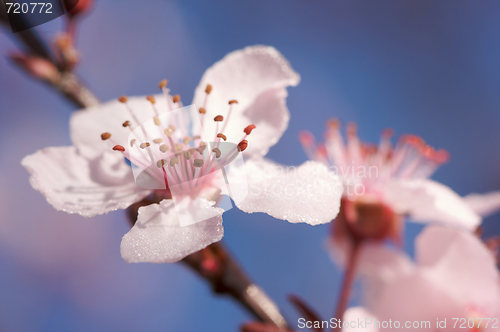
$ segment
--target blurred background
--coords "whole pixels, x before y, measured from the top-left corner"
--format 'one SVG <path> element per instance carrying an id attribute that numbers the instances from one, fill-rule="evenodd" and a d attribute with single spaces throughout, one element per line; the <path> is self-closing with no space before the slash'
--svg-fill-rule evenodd
<path id="1" fill-rule="evenodd" d="M 139 1 L 97 0 L 91 13 L 79 24 L 77 44 L 83 59 L 77 71 L 103 101 L 123 95 L 142 95 L 156 93 L 159 80 L 167 78 L 173 93 L 179 93 L 187 104 L 192 98 L 194 89 L 205 69 L 231 51 L 255 44 L 272 45 L 282 52 L 302 78 L 300 86 L 289 89 L 288 105 L 292 115 L 289 128 L 279 143 L 271 149 L 268 157 L 287 165 L 298 165 L 307 160 L 296 137 L 300 130 L 307 128 L 321 138 L 327 118 L 337 117 L 344 121 L 357 121 L 362 139 L 375 142 L 383 128 L 394 128 L 397 134 L 410 133 L 420 135 L 432 146 L 449 150 L 452 160 L 438 170 L 433 178 L 450 186 L 461 195 L 500 189 L 500 2 L 487 0 L 476 2 L 459 0 L 421 1 L 352 0 L 346 1 L 317 0 L 187 1 Z M 11 65 L 4 55 L 18 49 L 9 30 L 3 29 L 0 38 L 0 212 L 0 331 L 202 331 L 207 332 L 234 331 L 250 317 L 229 299 L 213 297 L 206 284 L 181 265 L 126 264 L 119 256 L 120 238 L 129 230 L 122 211 L 90 219 L 55 211 L 29 184 L 28 174 L 19 163 L 24 156 L 46 146 L 69 145 L 68 119 L 74 107 L 47 87 L 33 81 Z M 233 209 L 224 215 L 225 241 L 252 276 L 280 306 L 292 323 L 296 324 L 298 315 L 287 302 L 286 295 L 294 292 L 309 301 L 324 318 L 330 317 L 337 298 L 341 274 L 323 249 L 329 226 L 293 225 L 262 214 L 250 215 Z M 35 28 L 50 39 L 65 26 L 63 17 Z M 485 236 L 500 234 L 500 214 L 485 219 Z M 405 247 L 412 254 L 413 239 L 422 226 L 408 224 Z M 357 303 L 361 297 L 357 291 L 352 303 Z"/>

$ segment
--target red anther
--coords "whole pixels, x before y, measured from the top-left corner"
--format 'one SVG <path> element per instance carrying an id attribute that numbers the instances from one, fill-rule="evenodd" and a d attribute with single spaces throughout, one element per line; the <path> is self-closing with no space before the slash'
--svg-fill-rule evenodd
<path id="1" fill-rule="evenodd" d="M 439 149 L 441 150 L 436 151 L 434 158 L 435 161 L 440 164 L 448 162 L 450 158 L 450 155 L 448 151 L 443 149 Z"/>
<path id="2" fill-rule="evenodd" d="M 333 118 L 334 119 L 329 119 L 327 122 L 327 127 L 330 128 L 335 129 L 339 129 L 341 124 L 340 120 Z"/>
<path id="3" fill-rule="evenodd" d="M 218 138 L 222 138 L 225 142 L 227 139 L 225 135 L 223 135 L 225 134 L 219 133 L 217 135 Z"/>
<path id="4" fill-rule="evenodd" d="M 238 145 L 238 151 L 242 152 L 242 151 L 246 150 L 246 149 L 248 146 L 248 141 L 246 140 L 242 140 Z"/>
<path id="5" fill-rule="evenodd" d="M 214 121 L 219 122 L 223 121 L 223 116 L 221 115 L 217 115 L 214 119 Z"/>
<path id="6" fill-rule="evenodd" d="M 125 121 L 122 125 L 123 127 L 127 127 L 131 125 L 130 122 L 131 121 L 126 120 L 128 121 Z"/>
<path id="7" fill-rule="evenodd" d="M 432 146 L 426 145 L 422 148 L 422 150 L 421 152 L 424 157 L 428 159 L 434 159 L 436 155 L 436 152 Z"/>
<path id="8" fill-rule="evenodd" d="M 115 145 L 113 148 L 114 151 L 118 151 L 123 152 L 125 151 L 125 148 L 123 146 L 119 145 Z"/>
<path id="9" fill-rule="evenodd" d="M 180 95 L 174 95 L 172 99 L 173 102 L 175 103 L 179 102 L 181 98 Z"/>
<path id="10" fill-rule="evenodd" d="M 210 94 L 212 90 L 212 86 L 209 84 L 208 83 L 205 90 L 206 94 Z"/>
<path id="11" fill-rule="evenodd" d="M 252 124 L 248 126 L 244 129 L 244 131 L 246 135 L 250 135 L 251 131 L 256 128 L 256 126 Z"/>
<path id="12" fill-rule="evenodd" d="M 401 140 L 405 143 L 413 145 L 417 147 L 422 147 L 425 143 L 425 142 L 420 136 L 408 134 L 406 135 L 401 136 Z"/>
<path id="13" fill-rule="evenodd" d="M 302 145 L 306 147 L 310 147 L 313 145 L 314 145 L 315 140 L 313 135 L 310 132 L 306 131 L 301 131 L 299 134 L 299 139 Z"/>
<path id="14" fill-rule="evenodd" d="M 236 100 L 231 100 L 227 103 L 230 105 L 232 104 L 236 104 L 239 102 Z"/>
<path id="15" fill-rule="evenodd" d="M 123 103 L 125 103 L 129 100 L 128 99 L 126 96 L 122 96 L 118 98 L 119 101 Z"/>

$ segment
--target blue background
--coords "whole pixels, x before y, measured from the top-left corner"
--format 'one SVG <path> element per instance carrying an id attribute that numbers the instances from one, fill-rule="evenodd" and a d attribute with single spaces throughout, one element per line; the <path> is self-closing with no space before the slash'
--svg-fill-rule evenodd
<path id="1" fill-rule="evenodd" d="M 78 45 L 84 60 L 77 70 L 103 101 L 123 95 L 138 95 L 155 93 L 160 80 L 167 77 L 173 93 L 179 93 L 185 102 L 192 99 L 194 89 L 205 69 L 230 51 L 254 44 L 272 45 L 285 55 L 303 79 L 298 87 L 289 89 L 288 105 L 292 115 L 289 128 L 278 144 L 271 149 L 268 157 L 288 165 L 298 165 L 307 160 L 296 138 L 299 130 L 306 129 L 321 137 L 326 119 L 337 117 L 344 121 L 357 121 L 361 138 L 374 142 L 383 128 L 392 127 L 397 134 L 410 133 L 422 136 L 430 145 L 448 150 L 453 158 L 435 174 L 434 179 L 450 186 L 461 195 L 500 189 L 500 19 L 500 3 L 496 1 L 359 0 L 339 1 L 271 0 L 233 1 L 133 1 L 103 0 L 96 2 L 93 11 L 79 24 Z M 119 243 L 127 228 L 123 211 L 89 219 L 54 211 L 40 194 L 30 188 L 27 172 L 19 165 L 22 157 L 46 146 L 69 145 L 68 119 L 74 108 L 48 88 L 24 76 L 3 57 L 0 61 L 0 265 L 0 331 L 234 331 L 250 317 L 229 299 L 213 297 L 205 284 L 181 265 L 126 264 L 120 257 Z M 306 299 L 326 318 L 330 316 L 336 301 L 341 274 L 323 249 L 329 226 L 294 225 L 260 214 L 249 215 L 234 209 L 224 215 L 225 241 L 252 276 L 277 302 L 293 323 L 299 316 L 286 301 L 286 294 L 295 293 Z M 4 55 L 17 49 L 9 30 L 4 29 L 0 36 L 0 54 Z M 36 28 L 51 39 L 65 22 L 60 18 Z M 500 216 L 486 218 L 484 225 L 487 236 L 500 232 Z M 412 253 L 412 240 L 421 226 L 408 223 L 406 247 Z M 359 302 L 360 294 L 356 291 L 353 304 Z"/>

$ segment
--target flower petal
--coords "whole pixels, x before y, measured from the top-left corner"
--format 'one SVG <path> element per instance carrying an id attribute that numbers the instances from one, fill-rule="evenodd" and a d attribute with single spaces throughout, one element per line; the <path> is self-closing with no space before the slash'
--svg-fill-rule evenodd
<path id="1" fill-rule="evenodd" d="M 171 263 L 179 261 L 187 256 L 204 248 L 213 243 L 221 240 L 223 236 L 222 216 L 223 210 L 212 206 L 215 203 L 202 198 L 192 199 L 186 198 L 183 200 L 175 203 L 183 205 L 183 209 L 174 205 L 174 200 L 164 200 L 158 204 L 154 204 L 140 208 L 137 222 L 129 232 L 123 237 L 121 245 L 121 252 L 123 259 L 129 263 L 140 262 L 163 263 L 167 262 Z M 181 210 L 192 217 L 181 216 L 188 219 L 205 220 L 182 228 L 180 224 L 178 214 Z"/>
<path id="2" fill-rule="evenodd" d="M 434 281 L 439 284 L 441 289 L 446 290 L 459 302 L 464 306 L 476 304 L 486 308 L 500 308 L 500 293 L 499 274 L 493 256 L 477 237 L 470 233 L 437 226 L 430 226 L 425 228 L 416 240 L 416 256 L 419 266 L 431 268 L 435 275 Z"/>
<path id="3" fill-rule="evenodd" d="M 248 196 L 237 206 L 242 210 L 249 213 L 258 212 L 264 212 L 276 218 L 286 220 L 293 223 L 303 222 L 313 225 L 328 223 L 336 217 L 339 211 L 342 192 L 342 185 L 339 178 L 324 165 L 316 162 L 307 162 L 298 167 L 285 167 L 265 159 L 249 160 L 245 163 L 249 188 Z"/>
<path id="4" fill-rule="evenodd" d="M 270 147 L 277 142 L 288 125 L 289 117 L 289 112 L 286 106 L 286 86 L 295 86 L 300 82 L 300 77 L 291 67 L 288 61 L 273 47 L 258 45 L 235 51 L 229 54 L 206 71 L 195 91 L 195 96 L 193 102 L 197 107 L 205 107 L 207 112 L 205 116 L 205 131 L 211 135 L 215 133 L 216 127 L 212 119 L 219 114 L 224 116 L 224 121 L 230 120 L 224 132 L 229 141 L 236 143 L 243 137 L 243 129 L 250 124 L 255 124 L 257 128 L 252 132 L 249 146 L 245 154 L 265 155 Z M 228 120 L 229 100 L 237 100 L 239 104 L 233 104 L 233 110 Z M 206 94 L 205 89 L 207 84 L 211 84 L 213 88 L 205 103 Z"/>
<path id="5" fill-rule="evenodd" d="M 125 121 L 130 121 L 132 129 L 154 117 L 156 114 L 151 103 L 146 98 L 146 96 L 130 97 L 126 105 L 116 100 L 110 101 L 85 110 L 84 112 L 74 112 L 71 117 L 70 122 L 70 131 L 73 144 L 78 148 L 80 153 L 90 158 L 94 158 L 100 155 L 104 151 L 111 151 L 113 144 L 118 144 L 127 148 L 129 145 L 128 138 L 130 133 L 130 129 L 122 126 Z M 155 106 L 160 114 L 168 112 L 167 103 L 163 95 L 155 95 L 156 102 Z M 102 141 L 101 134 L 107 132 L 111 134 L 111 140 L 115 143 L 110 143 L 110 141 Z M 128 105 L 133 115 L 128 110 L 127 106 Z"/>
<path id="6" fill-rule="evenodd" d="M 393 181 L 388 184 L 385 190 L 385 200 L 394 208 L 396 212 L 403 214 L 409 214 L 411 218 L 417 221 L 428 222 L 439 222 L 464 227 L 469 230 L 473 230 L 480 224 L 481 219 L 466 203 L 463 199 L 448 187 L 435 181 L 424 179 L 426 180 L 407 180 Z"/>
<path id="7" fill-rule="evenodd" d="M 31 174 L 30 181 L 34 189 L 40 191 L 51 205 L 58 210 L 70 213 L 77 213 L 86 217 L 90 217 L 119 209 L 124 209 L 148 195 L 150 191 L 138 187 L 133 180 L 130 168 L 124 161 L 122 156 L 111 153 L 105 153 L 100 157 L 90 161 L 78 153 L 76 147 L 48 147 L 24 158 L 21 163 Z"/>
<path id="8" fill-rule="evenodd" d="M 471 209 L 482 217 L 486 217 L 499 211 L 500 209 L 500 191 L 495 191 L 484 194 L 470 194 L 464 197 L 464 199 Z"/>

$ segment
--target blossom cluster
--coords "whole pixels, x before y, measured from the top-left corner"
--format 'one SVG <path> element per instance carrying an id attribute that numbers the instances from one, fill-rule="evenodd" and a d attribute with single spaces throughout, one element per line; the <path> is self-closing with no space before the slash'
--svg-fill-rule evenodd
<path id="1" fill-rule="evenodd" d="M 377 145 L 362 142 L 353 123 L 347 125 L 344 140 L 341 122 L 335 119 L 328 122 L 324 143 L 318 143 L 311 132 L 301 132 L 299 138 L 310 160 L 292 170 L 264 157 L 287 129 L 290 114 L 286 103 L 287 87 L 299 85 L 300 77 L 281 53 L 270 46 L 252 46 L 229 54 L 206 71 L 195 91 L 192 104 L 184 106 L 179 95 L 171 95 L 166 79 L 159 84 L 160 93 L 141 97 L 123 97 L 73 113 L 69 125 L 73 146 L 46 148 L 24 158 L 22 164 L 30 173 L 32 187 L 41 192 L 55 209 L 88 217 L 137 206 L 137 217 L 121 244 L 122 258 L 128 262 L 172 263 L 180 261 L 221 240 L 224 234 L 223 213 L 234 206 L 248 213 L 260 212 L 294 223 L 321 224 L 332 223 L 331 233 L 327 235 L 327 247 L 333 261 L 346 269 L 346 279 L 361 277 L 365 291 L 363 306 L 346 309 L 347 301 L 339 301 L 335 319 L 353 320 L 360 319 L 416 321 L 462 317 L 475 320 L 470 331 L 487 330 L 478 319 L 485 317 L 500 317 L 500 278 L 493 246 L 483 242 L 476 234 L 483 217 L 500 209 L 500 193 L 461 197 L 448 187 L 430 179 L 438 167 L 450 159 L 446 150 L 436 150 L 416 135 L 402 135 L 393 146 L 393 130 L 384 130 Z M 417 238 L 415 261 L 400 249 L 406 218 L 428 224 Z M 372 330 L 391 330 L 374 326 Z"/>

